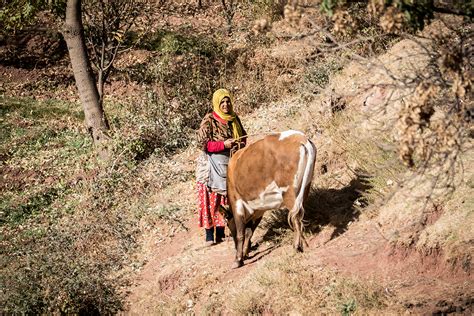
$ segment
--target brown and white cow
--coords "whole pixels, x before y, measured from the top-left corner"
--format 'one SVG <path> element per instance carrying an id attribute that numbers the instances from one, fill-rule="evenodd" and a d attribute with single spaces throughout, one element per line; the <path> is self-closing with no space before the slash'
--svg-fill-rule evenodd
<path id="1" fill-rule="evenodd" d="M 295 233 L 294 248 L 302 252 L 304 239 L 302 234 L 304 210 L 303 203 L 308 194 L 313 175 L 316 153 L 316 149 L 313 143 L 301 132 L 291 130 L 269 135 L 251 144 L 234 154 L 228 165 L 227 188 L 230 210 L 233 216 L 228 222 L 235 244 L 236 250 L 235 267 L 243 266 L 243 260 L 248 254 L 250 246 L 250 240 L 265 211 L 277 209 L 285 209 L 289 210 L 288 221 Z"/>

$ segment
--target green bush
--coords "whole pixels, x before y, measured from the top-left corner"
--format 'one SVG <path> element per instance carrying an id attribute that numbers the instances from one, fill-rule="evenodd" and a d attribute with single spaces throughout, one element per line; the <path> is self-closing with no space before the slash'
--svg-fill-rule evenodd
<path id="1" fill-rule="evenodd" d="M 248 17 L 254 19 L 260 17 L 270 18 L 272 21 L 279 20 L 283 15 L 285 5 L 290 1 L 287 0 L 252 0 L 248 2 L 248 8 L 244 11 L 250 16 Z"/>
<path id="2" fill-rule="evenodd" d="M 150 91 L 145 98 L 141 100 L 139 105 L 134 106 L 129 104 L 123 105 L 121 111 L 114 114 L 111 121 L 113 126 L 120 126 L 122 132 L 114 135 L 115 143 L 114 150 L 117 155 L 123 155 L 136 162 L 142 161 L 147 158 L 155 152 L 168 155 L 173 153 L 178 149 L 188 146 L 192 141 L 201 116 L 200 112 L 204 112 L 206 110 L 199 107 L 201 103 L 188 105 L 183 97 L 180 101 L 167 103 L 157 99 L 154 93 Z M 187 107 L 187 110 L 183 110 L 182 107 Z"/>
<path id="3" fill-rule="evenodd" d="M 149 35 L 139 43 L 139 48 L 171 55 L 177 55 L 190 54 L 212 58 L 217 57 L 222 54 L 225 47 L 223 44 L 204 36 L 200 36 L 185 34 L 186 30 L 179 32 L 175 32 L 164 30 L 160 30 Z"/>

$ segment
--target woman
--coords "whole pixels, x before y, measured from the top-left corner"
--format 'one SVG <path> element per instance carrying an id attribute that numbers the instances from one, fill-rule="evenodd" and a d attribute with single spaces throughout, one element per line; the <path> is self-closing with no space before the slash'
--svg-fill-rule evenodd
<path id="1" fill-rule="evenodd" d="M 219 210 L 220 205 L 227 205 L 226 188 L 226 184 L 227 164 L 232 152 L 244 146 L 246 133 L 238 117 L 233 110 L 232 104 L 232 98 L 229 91 L 225 89 L 219 89 L 213 93 L 212 101 L 213 109 L 212 113 L 208 113 L 202 120 L 198 134 L 198 143 L 202 152 L 197 161 L 197 169 L 196 173 L 199 204 L 199 227 L 204 227 L 206 234 L 206 245 L 210 245 L 221 242 L 225 236 L 224 232 L 225 228 L 225 220 Z"/>

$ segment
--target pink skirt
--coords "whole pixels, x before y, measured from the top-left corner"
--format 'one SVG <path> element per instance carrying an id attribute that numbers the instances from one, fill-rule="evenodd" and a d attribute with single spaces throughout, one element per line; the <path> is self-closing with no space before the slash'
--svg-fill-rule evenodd
<path id="1" fill-rule="evenodd" d="M 215 227 L 225 227 L 226 222 L 223 216 L 219 211 L 219 205 L 228 205 L 227 197 L 216 193 L 209 190 L 206 184 L 197 181 L 198 199 L 199 204 L 198 211 L 198 223 L 199 227 L 203 227 L 207 229 Z"/>

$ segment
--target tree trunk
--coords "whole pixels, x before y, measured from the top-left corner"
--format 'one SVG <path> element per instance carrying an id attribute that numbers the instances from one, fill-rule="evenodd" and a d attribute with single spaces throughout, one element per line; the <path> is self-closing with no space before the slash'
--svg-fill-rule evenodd
<path id="1" fill-rule="evenodd" d="M 86 47 L 81 12 L 81 0 L 67 0 L 65 27 L 64 25 L 63 34 L 66 41 L 75 79 L 85 116 L 85 123 L 100 157 L 106 160 L 109 156 L 109 150 L 107 145 L 109 138 L 107 134 L 109 127 L 102 105 L 94 76 L 91 69 Z"/>

